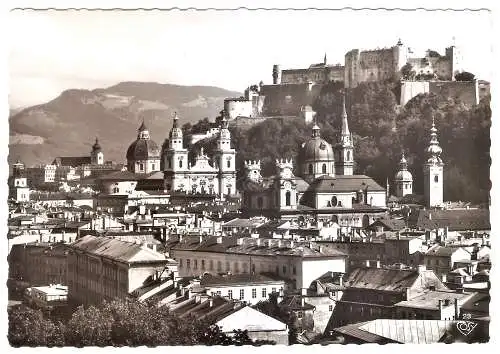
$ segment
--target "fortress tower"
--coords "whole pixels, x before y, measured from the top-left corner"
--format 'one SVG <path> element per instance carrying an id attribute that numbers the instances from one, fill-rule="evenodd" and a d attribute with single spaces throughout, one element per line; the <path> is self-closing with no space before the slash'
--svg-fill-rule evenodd
<path id="1" fill-rule="evenodd" d="M 273 74 L 272 72 L 273 80 L 273 84 L 276 85 L 281 83 L 281 73 L 280 66 L 276 64 L 274 65 L 273 66 Z"/>
<path id="2" fill-rule="evenodd" d="M 430 132 L 430 142 L 426 152 L 428 156 L 427 162 L 424 166 L 424 193 L 427 207 L 433 208 L 441 206 L 443 203 L 443 167 L 444 165 L 440 156 L 442 151 L 437 138 L 437 130 L 433 119 L 432 126 Z"/>

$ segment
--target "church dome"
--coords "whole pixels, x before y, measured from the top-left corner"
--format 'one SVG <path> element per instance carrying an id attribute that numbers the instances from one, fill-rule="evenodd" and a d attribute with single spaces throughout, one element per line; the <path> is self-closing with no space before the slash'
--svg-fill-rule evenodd
<path id="1" fill-rule="evenodd" d="M 99 143 L 98 138 L 96 138 L 95 142 L 92 147 L 92 150 L 96 152 L 98 152 L 102 151 L 102 149 Z"/>
<path id="2" fill-rule="evenodd" d="M 153 140 L 147 139 L 138 139 L 132 143 L 129 147 L 127 151 L 126 158 L 128 161 L 132 161 L 154 159 L 160 159 L 160 150 L 157 144 Z"/>
<path id="3" fill-rule="evenodd" d="M 327 142 L 323 139 L 317 137 L 310 140 L 303 145 L 302 151 L 302 155 L 305 161 L 315 161 L 334 160 L 334 155 L 332 146 Z"/>
<path id="4" fill-rule="evenodd" d="M 334 154 L 333 150 L 332 145 L 320 137 L 319 128 L 315 123 L 313 130 L 313 135 L 310 140 L 303 144 L 301 154 L 303 161 L 334 161 Z"/>
<path id="5" fill-rule="evenodd" d="M 398 171 L 395 177 L 395 180 L 398 181 L 412 181 L 413 179 L 412 174 L 407 170 L 400 170 L 402 171 Z"/>

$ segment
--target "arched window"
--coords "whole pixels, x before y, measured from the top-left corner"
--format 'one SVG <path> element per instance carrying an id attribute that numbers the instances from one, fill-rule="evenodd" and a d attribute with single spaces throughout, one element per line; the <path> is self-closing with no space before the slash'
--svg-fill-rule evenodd
<path id="1" fill-rule="evenodd" d="M 436 184 L 439 180 L 439 179 L 438 175 L 435 175 L 434 178 L 434 182 L 436 182 Z"/>
<path id="2" fill-rule="evenodd" d="M 350 151 L 347 151 L 347 161 L 350 161 L 351 158 Z"/>
<path id="3" fill-rule="evenodd" d="M 309 164 L 308 169 L 309 174 L 313 174 L 313 165 L 311 164 Z"/>
<path id="4" fill-rule="evenodd" d="M 230 168 L 231 166 L 231 161 L 229 158 L 227 161 L 227 168 Z"/>
<path id="5" fill-rule="evenodd" d="M 285 202 L 286 206 L 290 206 L 291 204 L 291 192 L 289 191 L 287 191 L 285 195 Z"/>
<path id="6" fill-rule="evenodd" d="M 114 187 L 113 189 L 113 193 L 119 193 L 119 188 L 118 187 Z"/>
<path id="7" fill-rule="evenodd" d="M 325 174 L 327 173 L 327 168 L 326 164 L 323 164 L 322 167 L 322 173 Z"/>
<path id="8" fill-rule="evenodd" d="M 331 199 L 331 205 L 333 206 L 337 206 L 338 200 L 337 202 L 337 197 L 335 196 L 334 195 Z"/>
<path id="9" fill-rule="evenodd" d="M 183 166 L 183 161 L 181 160 L 179 160 L 179 168 L 182 168 Z"/>

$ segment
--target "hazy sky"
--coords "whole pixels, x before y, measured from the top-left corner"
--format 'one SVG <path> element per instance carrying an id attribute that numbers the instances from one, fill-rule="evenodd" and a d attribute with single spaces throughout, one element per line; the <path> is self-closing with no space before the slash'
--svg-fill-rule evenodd
<path id="1" fill-rule="evenodd" d="M 242 92 L 249 83 L 271 82 L 272 64 L 280 64 L 282 68 L 306 67 L 312 63 L 321 62 L 326 51 L 329 63 L 344 63 L 344 53 L 353 48 L 368 49 L 393 46 L 399 38 L 417 54 L 422 54 L 428 47 L 444 54 L 444 48 L 455 42 L 462 52 L 464 68 L 476 74 L 477 78 L 491 79 L 491 22 L 489 12 L 477 12 L 302 11 L 298 12 L 273 11 L 199 12 L 194 11 L 148 12 L 102 12 L 94 11 L 38 12 L 16 10 L 9 14 L 10 53 L 9 58 L 9 103 L 15 107 L 42 103 L 58 96 L 61 91 L 71 88 L 91 89 L 115 84 L 121 81 L 150 81 L 190 85 L 212 85 Z"/>

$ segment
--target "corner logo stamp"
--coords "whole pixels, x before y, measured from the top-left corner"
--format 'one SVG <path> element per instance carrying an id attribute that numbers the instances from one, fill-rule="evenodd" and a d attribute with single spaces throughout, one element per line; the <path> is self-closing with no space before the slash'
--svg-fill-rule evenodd
<path id="1" fill-rule="evenodd" d="M 460 333 L 466 337 L 476 328 L 477 324 L 476 322 L 468 321 L 472 317 L 468 314 L 467 314 L 463 316 L 463 319 L 465 320 L 459 321 L 456 323 L 456 327 Z"/>

